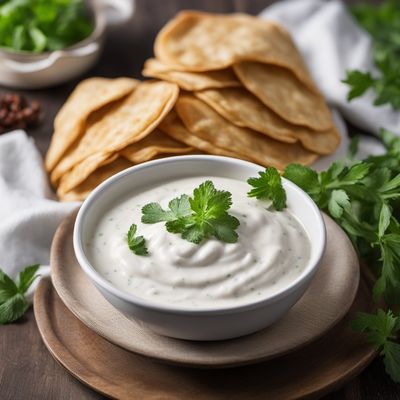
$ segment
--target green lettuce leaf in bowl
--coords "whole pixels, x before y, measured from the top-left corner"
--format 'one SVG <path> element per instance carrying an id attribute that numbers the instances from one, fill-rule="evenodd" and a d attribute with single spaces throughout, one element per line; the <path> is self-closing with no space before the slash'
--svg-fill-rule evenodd
<path id="1" fill-rule="evenodd" d="M 33 52 L 38 53 L 57 50 L 70 46 L 84 39 L 90 35 L 95 27 L 83 0 L 0 0 L 0 48 L 4 48 L 7 50 Z"/>

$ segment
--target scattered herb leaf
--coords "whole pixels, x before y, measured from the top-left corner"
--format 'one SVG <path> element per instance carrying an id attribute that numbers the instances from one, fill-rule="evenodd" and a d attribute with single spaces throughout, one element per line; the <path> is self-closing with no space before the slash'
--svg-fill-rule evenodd
<path id="1" fill-rule="evenodd" d="M 25 294 L 35 279 L 38 277 L 37 272 L 39 265 L 33 265 L 27 267 L 22 271 L 20 273 L 16 283 L 5 273 L 0 268 L 0 324 L 7 324 L 16 321 L 24 315 L 29 306 L 29 304 L 25 297 Z"/>
<path id="2" fill-rule="evenodd" d="M 136 224 L 132 224 L 129 229 L 127 235 L 127 240 L 129 249 L 130 249 L 134 254 L 143 256 L 148 254 L 148 250 L 146 246 L 145 240 L 143 236 L 136 236 L 137 228 Z"/>

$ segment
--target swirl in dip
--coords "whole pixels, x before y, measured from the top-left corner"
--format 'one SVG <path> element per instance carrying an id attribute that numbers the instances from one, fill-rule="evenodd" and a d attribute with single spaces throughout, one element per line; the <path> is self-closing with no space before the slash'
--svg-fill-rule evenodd
<path id="1" fill-rule="evenodd" d="M 103 215 L 94 228 L 92 237 L 85 245 L 85 251 L 93 267 L 117 288 L 153 302 L 172 305 L 176 307 L 202 309 L 236 306 L 257 301 L 274 294 L 289 286 L 303 271 L 310 258 L 310 241 L 301 223 L 286 209 L 280 212 L 267 210 L 269 203 L 248 197 L 249 185 L 245 182 L 234 179 L 208 176 L 173 180 L 135 192 L 135 187 L 129 197 L 122 199 Z M 141 219 L 141 209 L 147 203 L 156 202 L 166 209 L 170 200 L 183 194 L 191 195 L 194 189 L 207 180 L 211 180 L 218 190 L 226 190 L 232 193 L 232 205 L 229 213 L 239 219 L 240 225 L 237 231 L 239 238 L 237 243 L 225 243 L 213 238 L 204 241 L 199 245 L 183 240 L 180 235 L 169 233 L 162 222 L 154 224 L 142 224 Z M 128 248 L 126 236 L 131 223 L 137 224 L 138 235 L 143 235 L 146 240 L 149 256 L 137 256 Z"/>

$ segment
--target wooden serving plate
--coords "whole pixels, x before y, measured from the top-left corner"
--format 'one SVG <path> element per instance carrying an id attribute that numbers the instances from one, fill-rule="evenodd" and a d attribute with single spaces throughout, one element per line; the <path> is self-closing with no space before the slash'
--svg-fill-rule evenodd
<path id="1" fill-rule="evenodd" d="M 53 356 L 73 375 L 82 382 L 105 395 L 118 399 L 163 400 L 185 400 L 189 399 L 204 400 L 274 399 L 279 400 L 317 398 L 338 388 L 361 372 L 375 356 L 374 350 L 364 340 L 363 336 L 352 331 L 349 327 L 349 321 L 357 310 L 371 310 L 370 287 L 362 278 L 355 301 L 348 315 L 327 334 L 318 340 L 297 351 L 276 359 L 250 366 L 226 369 L 210 370 L 186 368 L 159 363 L 133 353 L 111 343 L 89 329 L 67 309 L 48 280 L 42 280 L 35 293 L 34 302 L 35 315 L 38 327 L 45 344 Z"/>
<path id="2" fill-rule="evenodd" d="M 348 238 L 333 220 L 325 215 L 328 243 L 322 264 L 312 283 L 302 298 L 280 321 L 261 331 L 241 338 L 216 342 L 198 342 L 178 340 L 161 336 L 153 333 L 134 321 L 127 318 L 104 299 L 77 263 L 72 245 L 72 234 L 76 214 L 74 213 L 61 224 L 54 238 L 51 254 L 52 276 L 54 286 L 62 301 L 82 322 L 99 335 L 127 350 L 158 360 L 174 364 L 206 368 L 224 368 L 264 361 L 295 350 L 317 339 L 327 332 L 345 316 L 353 302 L 357 291 L 359 280 L 359 263 L 354 250 Z"/>

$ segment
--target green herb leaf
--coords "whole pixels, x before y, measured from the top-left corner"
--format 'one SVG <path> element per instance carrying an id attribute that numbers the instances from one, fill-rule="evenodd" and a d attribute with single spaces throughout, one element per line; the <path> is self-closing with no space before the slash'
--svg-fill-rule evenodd
<path id="1" fill-rule="evenodd" d="M 328 208 L 331 215 L 335 218 L 339 218 L 343 215 L 343 211 L 350 208 L 350 203 L 349 198 L 347 194 L 344 190 L 333 190 L 330 197 L 328 205 Z"/>
<path id="2" fill-rule="evenodd" d="M 353 329 L 358 331 L 367 333 L 369 341 L 377 347 L 384 359 L 385 368 L 387 372 L 395 382 L 400 382 L 400 344 L 393 342 L 400 327 L 400 320 L 390 310 L 386 312 L 379 308 L 376 314 L 358 313 L 351 324 Z"/>
<path id="3" fill-rule="evenodd" d="M 11 323 L 17 320 L 23 316 L 27 310 L 29 305 L 25 298 L 23 294 L 19 293 L 16 294 L 0 304 L 0 325 Z"/>
<path id="4" fill-rule="evenodd" d="M 191 214 L 191 210 L 189 200 L 189 196 L 183 195 L 178 198 L 171 200 L 168 205 L 169 209 L 170 210 L 164 211 L 158 203 L 150 203 L 146 205 L 142 208 L 142 222 L 148 224 L 156 223 L 163 221 L 173 221 L 180 218 L 185 217 Z"/>
<path id="5" fill-rule="evenodd" d="M 396 343 L 392 341 L 386 341 L 380 355 L 383 355 L 383 360 L 385 367 L 386 371 L 389 375 L 395 382 L 400 383 L 400 344 Z"/>
<path id="6" fill-rule="evenodd" d="M 143 223 L 150 224 L 151 224 L 163 221 L 173 220 L 174 218 L 172 212 L 164 211 L 158 203 L 149 203 L 142 208 L 142 214 L 143 214 L 141 219 Z"/>
<path id="7" fill-rule="evenodd" d="M 246 181 L 254 188 L 248 192 L 248 197 L 255 197 L 258 199 L 270 199 L 275 209 L 279 211 L 286 207 L 286 193 L 282 186 L 281 177 L 278 171 L 275 168 L 269 167 L 264 170 L 266 171 L 259 172 L 259 178 L 250 178 Z"/>
<path id="8" fill-rule="evenodd" d="M 318 175 L 315 171 L 308 167 L 298 164 L 289 164 L 286 168 L 283 176 L 297 185 L 309 194 L 314 200 L 314 201 L 318 201 L 321 191 L 320 184 L 318 179 Z"/>
<path id="9" fill-rule="evenodd" d="M 11 278 L 0 269 L 0 304 L 1 304 L 18 293 L 18 288 L 17 286 Z"/>
<path id="10" fill-rule="evenodd" d="M 18 289 L 21 294 L 25 294 L 35 279 L 39 277 L 40 276 L 36 274 L 40 266 L 39 264 L 34 264 L 36 265 L 29 266 L 19 273 L 18 282 Z"/>
<path id="11" fill-rule="evenodd" d="M 29 306 L 29 305 L 24 295 L 31 285 L 34 280 L 38 277 L 37 272 L 39 265 L 27 266 L 23 271 L 20 272 L 18 280 L 18 285 L 6 274 L 0 268 L 0 324 L 7 324 L 15 321 L 21 317 L 25 313 Z"/>
<path id="12" fill-rule="evenodd" d="M 381 208 L 379 220 L 378 235 L 381 238 L 384 234 L 389 226 L 392 213 L 392 209 L 391 208 L 388 204 L 384 203 L 383 203 Z"/>
<path id="13" fill-rule="evenodd" d="M 152 203 L 145 205 L 142 209 L 142 223 L 154 223 L 165 221 L 167 230 L 172 233 L 181 234 L 182 238 L 189 241 L 197 244 L 213 236 L 219 240 L 230 243 L 238 241 L 238 236 L 235 231 L 239 225 L 239 221 L 233 216 L 228 214 L 232 202 L 230 193 L 226 191 L 222 191 L 215 189 L 214 184 L 210 181 L 206 181 L 194 190 L 192 197 L 183 195 L 170 201 L 168 205 L 169 210 L 163 210 L 161 206 L 157 203 Z"/>
<path id="14" fill-rule="evenodd" d="M 144 237 L 142 236 L 136 236 L 137 228 L 136 224 L 132 224 L 128 230 L 127 239 L 129 249 L 135 254 L 140 256 L 147 255 L 148 253 Z"/>
<path id="15" fill-rule="evenodd" d="M 365 73 L 357 70 L 347 71 L 347 77 L 341 82 L 348 84 L 350 87 L 350 89 L 347 96 L 347 100 L 350 101 L 354 99 L 363 95 L 366 91 L 374 86 L 375 81 L 372 76 L 369 72 Z"/>
<path id="16" fill-rule="evenodd" d="M 369 170 L 369 166 L 368 163 L 363 162 L 359 162 L 354 164 L 347 170 L 344 170 L 346 174 L 337 175 L 337 177 L 341 176 L 340 180 L 340 184 L 343 186 L 344 184 L 348 185 L 352 185 L 357 183 L 364 178 L 367 174 Z"/>

